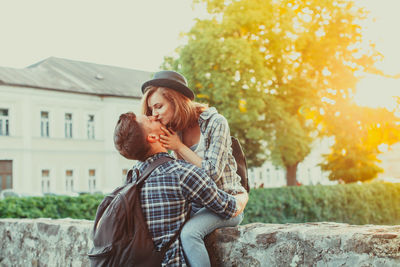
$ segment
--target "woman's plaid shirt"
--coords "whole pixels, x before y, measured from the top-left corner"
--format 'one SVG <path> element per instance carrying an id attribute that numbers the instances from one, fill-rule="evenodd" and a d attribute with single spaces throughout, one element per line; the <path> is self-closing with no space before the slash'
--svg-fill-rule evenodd
<path id="1" fill-rule="evenodd" d="M 205 150 L 204 157 L 202 161 L 202 167 L 206 172 L 215 182 L 220 189 L 231 194 L 235 194 L 247 191 L 242 187 L 240 176 L 236 173 L 237 169 L 236 161 L 232 154 L 230 129 L 226 118 L 217 112 L 216 108 L 212 107 L 201 113 L 198 121 L 201 133 L 204 137 L 205 145 Z"/>
<path id="2" fill-rule="evenodd" d="M 165 245 L 175 234 L 180 228 L 185 221 L 191 203 L 195 203 L 199 205 L 204 206 L 216 213 L 225 218 L 231 218 L 236 212 L 236 202 L 235 198 L 218 189 L 216 185 L 207 175 L 203 170 L 182 160 L 173 160 L 165 163 L 155 169 L 146 180 L 141 191 L 141 201 L 142 209 L 155 245 L 158 249 Z M 163 261 L 163 266 L 186 266 L 182 248 L 179 239 L 172 244 Z M 133 169 L 138 169 L 141 174 L 147 166 L 156 159 L 161 157 L 170 156 L 166 153 L 159 153 L 149 158 L 144 162 L 138 162 Z M 133 179 L 137 179 L 134 175 Z"/>

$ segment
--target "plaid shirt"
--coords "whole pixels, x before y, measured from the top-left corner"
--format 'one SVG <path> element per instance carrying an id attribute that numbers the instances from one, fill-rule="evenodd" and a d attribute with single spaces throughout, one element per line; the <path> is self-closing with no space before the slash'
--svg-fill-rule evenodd
<path id="1" fill-rule="evenodd" d="M 228 193 L 233 194 L 247 191 L 242 187 L 240 176 L 236 173 L 237 169 L 237 165 L 232 153 L 230 129 L 227 121 L 225 117 L 218 113 L 214 106 L 201 113 L 198 121 L 199 123 L 201 133 L 204 137 L 205 145 L 205 151 L 202 163 L 202 167 L 206 172 L 215 182 L 219 188 Z"/>
<path id="2" fill-rule="evenodd" d="M 236 202 L 235 198 L 218 189 L 214 182 L 210 179 L 204 171 L 197 167 L 182 160 L 173 160 L 165 163 L 155 169 L 146 180 L 141 191 L 141 203 L 144 216 L 146 220 L 156 248 L 159 249 L 165 245 L 175 234 L 180 228 L 185 221 L 189 208 L 190 203 L 195 203 L 206 207 L 224 218 L 232 218 L 236 211 Z M 186 266 L 182 247 L 178 238 L 171 246 L 167 252 L 162 264 L 162 266 Z M 156 159 L 165 156 L 170 156 L 166 153 L 159 153 L 149 158 L 144 162 L 138 162 L 133 169 L 137 168 L 141 174 L 147 166 Z M 137 178 L 134 170 L 133 175 L 134 180 Z"/>

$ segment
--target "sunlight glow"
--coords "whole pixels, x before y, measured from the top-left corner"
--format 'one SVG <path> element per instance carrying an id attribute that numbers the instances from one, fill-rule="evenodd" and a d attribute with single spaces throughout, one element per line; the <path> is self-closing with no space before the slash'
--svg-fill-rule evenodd
<path id="1" fill-rule="evenodd" d="M 396 105 L 396 96 L 400 96 L 400 80 L 381 77 L 376 75 L 368 75 L 357 84 L 357 90 L 354 98 L 355 102 L 359 105 L 373 107 L 375 108 L 382 107 L 386 108 L 391 111 L 395 109 Z"/>
<path id="2" fill-rule="evenodd" d="M 365 22 L 362 34 L 369 40 L 376 44 L 376 49 L 383 54 L 383 60 L 377 62 L 376 66 L 386 74 L 400 76 L 400 54 L 398 50 L 400 46 L 400 40 L 397 34 L 390 34 L 391 29 L 396 25 L 400 25 L 400 17 L 397 12 L 400 8 L 400 1 L 396 0 L 385 0 L 381 1 L 371 0 L 361 0 L 357 3 L 370 11 L 370 18 Z M 400 77 L 396 79 L 392 78 L 383 77 L 376 75 L 366 75 L 357 85 L 357 90 L 355 96 L 355 100 L 358 105 L 373 107 L 384 107 L 392 111 L 396 106 L 396 96 L 400 96 Z"/>
<path id="3" fill-rule="evenodd" d="M 387 144 L 382 143 L 382 144 L 379 145 L 378 148 L 380 152 L 387 152 L 389 147 Z"/>

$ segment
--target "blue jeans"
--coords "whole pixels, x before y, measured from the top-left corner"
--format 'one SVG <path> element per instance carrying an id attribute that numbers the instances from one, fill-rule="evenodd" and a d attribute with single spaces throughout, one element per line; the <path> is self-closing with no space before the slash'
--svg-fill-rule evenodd
<path id="1" fill-rule="evenodd" d="M 239 225 L 243 219 L 243 213 L 242 213 L 235 217 L 230 219 L 224 219 L 206 208 L 202 208 L 189 219 L 184 226 L 180 235 L 181 241 L 186 258 L 188 262 L 189 266 L 194 267 L 198 266 L 205 267 L 211 266 L 208 254 L 204 242 L 204 237 L 218 228 L 225 227 L 233 227 Z"/>

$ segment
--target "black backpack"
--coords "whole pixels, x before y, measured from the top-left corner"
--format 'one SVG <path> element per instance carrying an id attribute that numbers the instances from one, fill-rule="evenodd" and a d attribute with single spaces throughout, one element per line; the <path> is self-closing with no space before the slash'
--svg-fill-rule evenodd
<path id="1" fill-rule="evenodd" d="M 160 266 L 166 252 L 170 246 L 176 239 L 181 231 L 178 231 L 172 239 L 159 252 L 155 249 L 154 244 L 142 212 L 140 200 L 140 190 L 145 180 L 155 168 L 168 161 L 174 160 L 167 157 L 162 157 L 151 163 L 142 175 L 138 176 L 137 182 L 132 183 L 132 169 L 128 173 L 126 184 L 117 188 L 109 195 L 105 197 L 98 207 L 94 223 L 93 236 L 93 240 L 94 246 L 88 254 L 92 266 L 141 266 L 145 267 Z"/>
<path id="2" fill-rule="evenodd" d="M 248 171 L 246 158 L 242 149 L 240 143 L 238 139 L 232 136 L 231 135 L 232 146 L 231 144 L 232 149 L 232 153 L 234 157 L 237 164 L 237 173 L 241 178 L 241 184 L 246 190 L 248 193 L 250 190 L 250 188 L 248 180 Z"/>

